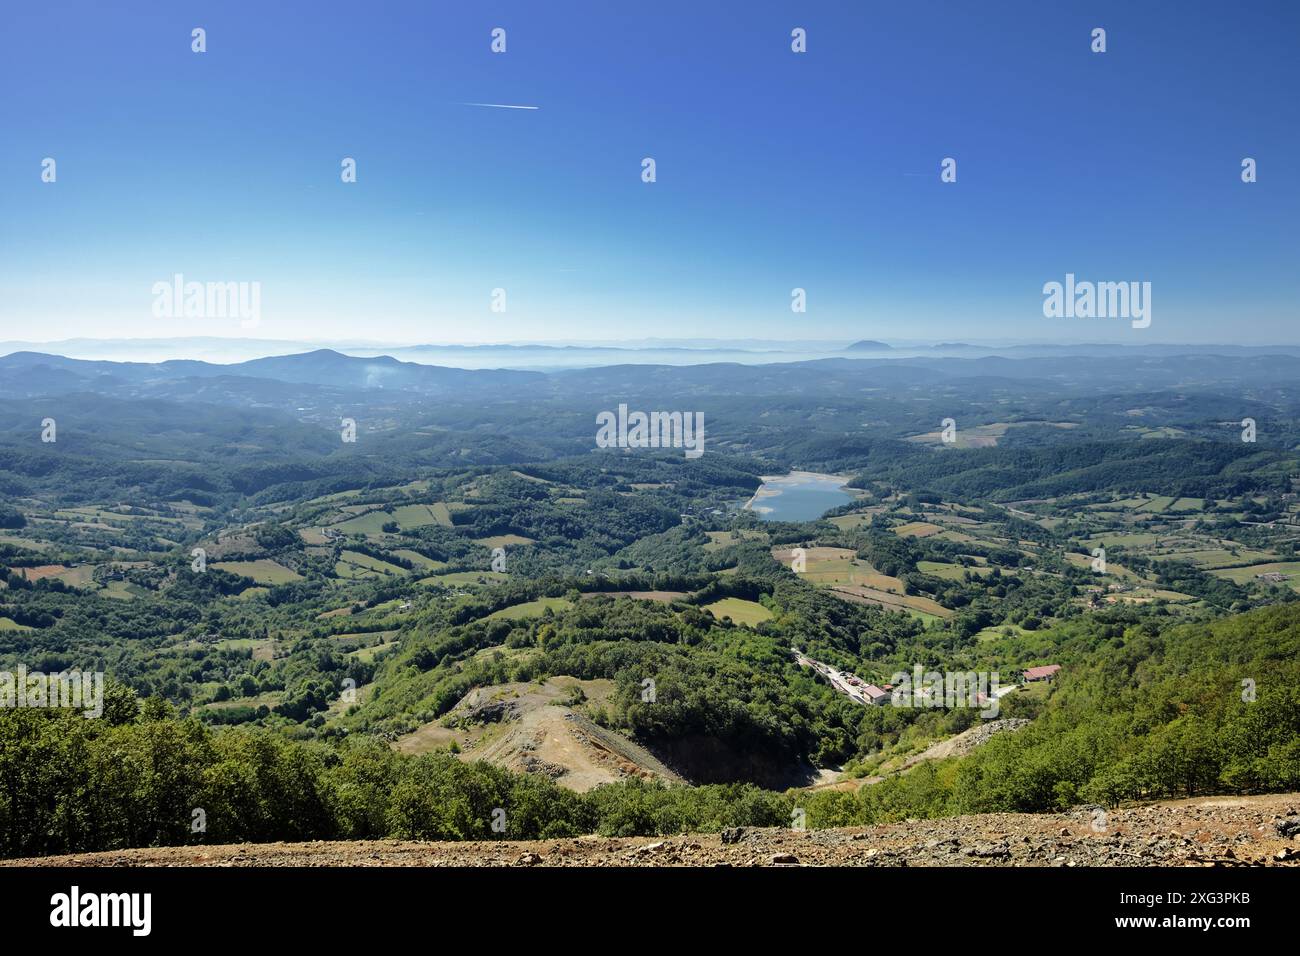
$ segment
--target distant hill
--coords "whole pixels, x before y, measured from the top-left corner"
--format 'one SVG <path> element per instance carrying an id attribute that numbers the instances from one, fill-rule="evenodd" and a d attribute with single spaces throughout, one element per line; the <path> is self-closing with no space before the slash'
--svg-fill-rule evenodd
<path id="1" fill-rule="evenodd" d="M 847 346 L 843 351 L 868 351 L 872 352 L 891 351 L 892 347 L 882 342 L 871 340 L 861 340 Z"/>
<path id="2" fill-rule="evenodd" d="M 1012 354 L 918 355 L 899 349 L 876 357 L 859 342 L 860 352 L 833 358 L 761 364 L 726 362 L 696 365 L 618 364 L 546 372 L 504 369 L 467 369 L 402 361 L 389 356 L 358 357 L 327 349 L 221 365 L 187 359 L 150 363 L 81 360 L 34 352 L 17 352 L 0 358 L 0 400 L 84 393 L 122 398 L 198 402 L 228 406 L 334 410 L 349 402 L 419 403 L 428 399 L 533 402 L 548 399 L 602 403 L 602 409 L 629 400 L 652 408 L 666 396 L 755 398 L 776 396 L 851 395 L 866 389 L 927 387 L 941 380 L 968 389 L 1013 388 L 1030 393 L 1067 391 L 1082 395 L 1142 382 L 1145 389 L 1195 386 L 1206 392 L 1241 386 L 1292 388 L 1300 376 L 1300 349 L 1241 349 L 1216 353 L 1189 346 L 1180 354 L 1171 346 L 1126 349 L 1101 345 L 1055 355 Z M 1115 398 L 1122 409 L 1132 407 L 1130 398 Z"/>
<path id="3" fill-rule="evenodd" d="M 304 353 L 256 359 L 227 365 L 188 360 L 147 363 L 78 360 L 34 352 L 17 352 L 0 358 L 0 399 L 85 391 L 134 397 L 193 398 L 216 382 L 228 392 L 242 392 L 263 401 L 286 400 L 285 385 L 336 390 L 393 390 L 462 397 L 468 394 L 498 395 L 504 390 L 533 388 L 546 379 L 541 373 L 506 370 L 469 370 L 404 362 L 387 356 L 355 357 L 325 349 Z"/>

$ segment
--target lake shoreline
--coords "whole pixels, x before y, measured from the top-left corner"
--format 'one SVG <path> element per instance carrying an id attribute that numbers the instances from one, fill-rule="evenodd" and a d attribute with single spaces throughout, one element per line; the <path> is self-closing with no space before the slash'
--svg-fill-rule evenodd
<path id="1" fill-rule="evenodd" d="M 762 483 L 743 507 L 743 510 L 749 510 L 764 516 L 772 513 L 776 509 L 759 504 L 760 499 L 778 498 L 788 490 L 805 490 L 804 485 L 824 486 L 824 490 L 829 491 L 843 492 L 847 501 L 853 500 L 856 495 L 852 492 L 843 491 L 853 476 L 842 476 L 798 470 L 793 470 L 787 474 L 779 476 L 759 476 Z M 814 491 L 823 489 L 813 487 Z"/>

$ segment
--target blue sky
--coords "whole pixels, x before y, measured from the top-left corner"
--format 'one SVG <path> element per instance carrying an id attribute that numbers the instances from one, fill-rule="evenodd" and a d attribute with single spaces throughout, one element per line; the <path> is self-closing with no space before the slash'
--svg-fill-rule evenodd
<path id="1" fill-rule="evenodd" d="M 53 3 L 5 6 L 0 49 L 0 340 L 210 335 L 429 342 L 685 337 L 1005 339 L 1156 342 L 1300 343 L 1300 3 L 1086 3 L 608 3 Z M 1152 282 L 1152 327 L 1134 331 L 1125 320 L 1043 318 L 1041 286 L 1070 272 L 1086 280 Z M 189 280 L 261 282 L 261 324 L 252 332 L 230 319 L 156 319 L 150 287 L 178 272 Z M 790 313 L 791 288 L 807 289 L 808 313 Z M 807 29 L 808 53 L 790 52 L 791 28 Z M 341 158 L 357 159 L 358 183 L 340 182 Z M 958 182 L 939 182 L 942 158 L 958 160 Z M 1240 161 L 1258 160 L 1259 182 L 1241 183 Z M 190 52 L 192 27 L 207 29 L 207 53 Z M 489 51 L 492 28 L 507 29 L 507 53 Z M 57 183 L 40 182 L 41 159 L 57 159 Z M 1107 29 L 1107 53 L 1090 52 L 1090 31 Z M 654 156 L 659 181 L 643 184 L 640 163 Z M 506 313 L 490 311 L 492 289 L 506 289 Z M 469 102 L 533 105 L 536 111 L 472 107 Z"/>

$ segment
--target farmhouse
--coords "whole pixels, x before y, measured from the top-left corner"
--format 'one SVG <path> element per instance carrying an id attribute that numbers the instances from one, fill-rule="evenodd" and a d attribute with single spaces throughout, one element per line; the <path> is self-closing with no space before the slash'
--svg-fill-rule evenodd
<path id="1" fill-rule="evenodd" d="M 860 691 L 862 697 L 867 703 L 877 706 L 882 706 L 888 702 L 891 696 L 889 691 L 873 684 L 864 684 Z"/>
<path id="2" fill-rule="evenodd" d="M 1032 667 L 1023 672 L 1023 678 L 1025 682 L 1047 681 L 1051 681 L 1055 675 L 1062 667 L 1058 664 L 1045 665 Z"/>

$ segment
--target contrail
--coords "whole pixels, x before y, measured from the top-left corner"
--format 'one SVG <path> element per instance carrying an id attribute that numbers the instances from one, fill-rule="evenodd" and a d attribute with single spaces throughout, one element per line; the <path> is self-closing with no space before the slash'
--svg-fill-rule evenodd
<path id="1" fill-rule="evenodd" d="M 530 105 L 518 105 L 491 103 L 462 103 L 461 105 L 481 107 L 524 110 L 537 110 L 541 107 Z"/>

